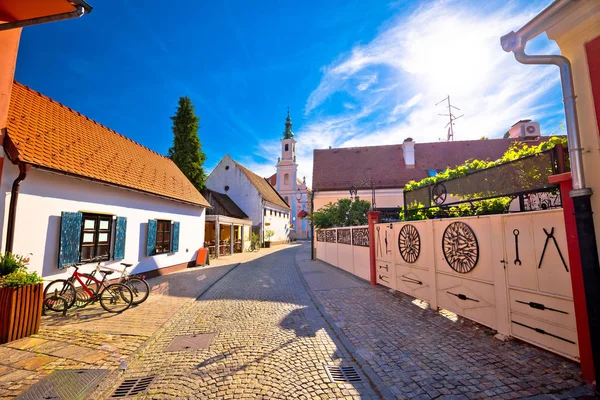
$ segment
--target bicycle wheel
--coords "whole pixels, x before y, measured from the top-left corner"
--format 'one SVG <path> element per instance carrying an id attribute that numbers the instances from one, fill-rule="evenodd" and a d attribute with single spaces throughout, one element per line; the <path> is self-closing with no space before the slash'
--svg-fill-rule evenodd
<path id="1" fill-rule="evenodd" d="M 44 305 L 49 309 L 56 312 L 62 312 L 65 308 L 65 302 L 57 296 L 60 296 L 66 300 L 66 308 L 68 309 L 72 307 L 76 299 L 76 290 L 72 283 L 63 279 L 53 281 L 47 285 L 44 291 Z"/>
<path id="2" fill-rule="evenodd" d="M 119 313 L 128 309 L 132 304 L 133 298 L 133 294 L 130 288 L 123 284 L 118 283 L 114 283 L 107 286 L 100 292 L 99 297 L 101 306 L 108 312 Z"/>
<path id="3" fill-rule="evenodd" d="M 93 300 L 97 299 L 97 295 L 99 290 L 99 284 L 95 281 L 91 279 L 93 275 L 87 274 L 81 274 L 87 278 L 84 283 L 85 287 L 91 291 L 93 295 L 91 295 L 86 291 L 84 290 L 83 286 L 76 286 L 76 301 L 75 303 L 77 307 L 84 307 Z"/>
<path id="4" fill-rule="evenodd" d="M 133 294 L 133 298 L 132 305 L 138 305 L 144 302 L 148 297 L 150 292 L 150 288 L 148 283 L 144 280 L 142 278 L 133 276 L 126 278 L 121 282 L 130 288 Z"/>

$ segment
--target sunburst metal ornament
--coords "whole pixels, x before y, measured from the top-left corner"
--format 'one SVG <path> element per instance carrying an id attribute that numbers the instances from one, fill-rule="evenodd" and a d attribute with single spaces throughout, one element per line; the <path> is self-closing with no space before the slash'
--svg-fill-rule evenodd
<path id="1" fill-rule="evenodd" d="M 420 254 L 420 237 L 419 233 L 416 228 L 412 225 L 406 223 L 400 230 L 398 237 L 398 246 L 401 257 L 408 263 L 414 263 L 418 258 Z"/>
<path id="2" fill-rule="evenodd" d="M 477 264 L 479 256 L 479 251 L 478 242 L 474 232 L 470 226 L 462 222 L 454 222 L 447 226 L 444 232 L 442 240 L 442 244 L 444 256 L 449 266 L 455 271 L 459 273 L 465 274 L 473 270 Z"/>

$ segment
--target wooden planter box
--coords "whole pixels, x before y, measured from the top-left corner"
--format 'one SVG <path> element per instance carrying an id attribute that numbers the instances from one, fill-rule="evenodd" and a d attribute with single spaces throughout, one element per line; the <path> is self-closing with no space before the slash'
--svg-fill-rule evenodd
<path id="1" fill-rule="evenodd" d="M 5 288 L 0 288 L 0 344 L 2 344 L 35 334 L 39 331 L 42 310 L 43 294 L 43 283 L 16 288 L 9 287 Z"/>

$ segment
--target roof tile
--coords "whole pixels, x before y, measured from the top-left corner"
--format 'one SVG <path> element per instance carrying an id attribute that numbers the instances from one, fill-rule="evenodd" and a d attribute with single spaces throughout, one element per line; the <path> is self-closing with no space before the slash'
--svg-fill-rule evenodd
<path id="1" fill-rule="evenodd" d="M 313 190 L 339 190 L 348 189 L 352 186 L 361 187 L 370 187 L 372 179 L 374 188 L 402 188 L 411 180 L 420 180 L 428 176 L 428 170 L 434 170 L 438 171 L 463 164 L 467 159 L 495 160 L 501 157 L 515 139 L 502 139 L 479 140 L 425 143 L 416 143 L 414 148 L 415 166 L 411 168 L 406 168 L 401 144 L 391 145 L 327 149 L 314 149 L 313 168 Z M 549 137 L 541 137 L 540 140 L 547 140 Z"/>
<path id="2" fill-rule="evenodd" d="M 206 200 L 171 160 L 141 145 L 49 98 L 15 81 L 12 91 L 7 124 L 7 135 L 17 148 L 20 161 L 51 169 L 66 172 L 141 191 L 201 206 L 211 207 Z"/>

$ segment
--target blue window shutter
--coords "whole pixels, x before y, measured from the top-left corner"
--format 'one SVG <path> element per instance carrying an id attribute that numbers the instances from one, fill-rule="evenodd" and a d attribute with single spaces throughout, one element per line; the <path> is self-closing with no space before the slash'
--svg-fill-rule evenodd
<path id="1" fill-rule="evenodd" d="M 61 212 L 61 219 L 59 252 L 58 268 L 62 270 L 65 266 L 79 262 L 80 254 L 80 244 L 82 224 L 82 213 L 78 212 Z"/>
<path id="2" fill-rule="evenodd" d="M 126 232 L 127 218 L 125 217 L 116 217 L 115 240 L 114 247 L 114 251 L 113 260 L 123 260 L 125 253 Z"/>
<path id="3" fill-rule="evenodd" d="M 147 248 L 146 255 L 149 256 L 155 254 L 156 250 L 156 244 L 157 224 L 157 220 L 148 220 L 147 243 Z"/>
<path id="4" fill-rule="evenodd" d="M 172 252 L 174 253 L 179 251 L 179 237 L 180 223 L 178 222 L 173 222 L 172 237 Z"/>

